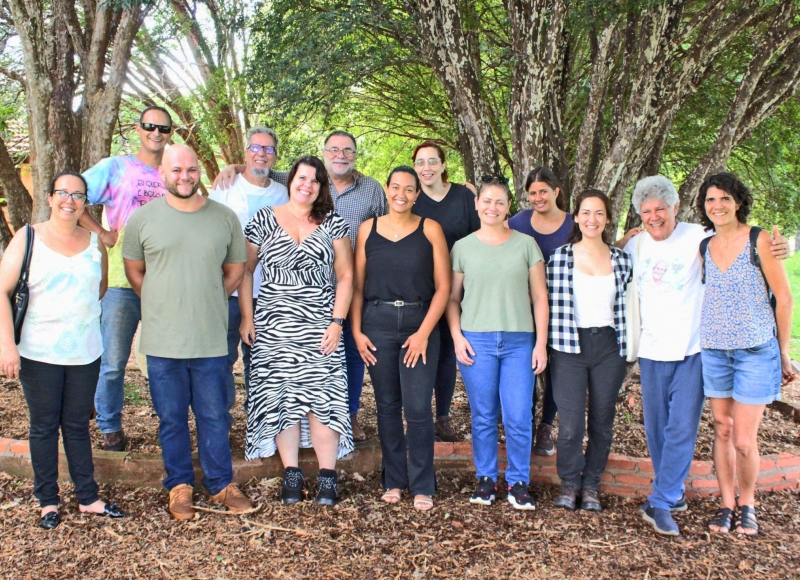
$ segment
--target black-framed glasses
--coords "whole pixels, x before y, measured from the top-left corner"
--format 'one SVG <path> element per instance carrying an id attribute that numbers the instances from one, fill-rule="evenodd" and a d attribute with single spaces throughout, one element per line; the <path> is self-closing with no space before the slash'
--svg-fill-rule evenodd
<path id="1" fill-rule="evenodd" d="M 251 153 L 257 154 L 262 151 L 266 154 L 272 155 L 276 153 L 276 147 L 269 145 L 267 146 L 255 144 L 250 144 L 247 148 Z"/>
<path id="2" fill-rule="evenodd" d="M 324 150 L 329 153 L 335 157 L 341 152 L 345 156 L 349 158 L 353 157 L 356 153 L 356 150 L 348 147 L 344 148 L 334 147 L 325 148 Z"/>
<path id="3" fill-rule="evenodd" d="M 172 127 L 167 125 L 162 125 L 150 123 L 140 123 L 140 127 L 146 132 L 151 132 L 157 129 L 159 133 L 164 134 L 170 134 L 172 131 Z"/>
<path id="4" fill-rule="evenodd" d="M 481 184 L 497 184 L 508 185 L 509 179 L 501 175 L 487 174 L 481 175 Z"/>
<path id="5" fill-rule="evenodd" d="M 69 192 L 62 189 L 58 189 L 54 190 L 52 195 L 57 194 L 63 199 L 67 199 L 69 196 L 75 203 L 85 203 L 87 199 L 87 194 L 82 192 Z"/>

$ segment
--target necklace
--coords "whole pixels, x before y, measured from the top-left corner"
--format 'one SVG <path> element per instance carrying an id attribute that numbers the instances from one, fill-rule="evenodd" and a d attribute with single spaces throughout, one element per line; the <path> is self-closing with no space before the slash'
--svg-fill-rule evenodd
<path id="1" fill-rule="evenodd" d="M 397 240 L 407 224 L 403 224 L 400 229 L 399 232 L 395 229 L 387 219 L 386 224 L 392 231 L 394 234 L 394 239 Z"/>

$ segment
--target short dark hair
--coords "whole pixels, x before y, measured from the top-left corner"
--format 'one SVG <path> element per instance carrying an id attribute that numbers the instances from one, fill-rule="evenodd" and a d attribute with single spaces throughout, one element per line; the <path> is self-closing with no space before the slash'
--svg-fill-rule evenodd
<path id="1" fill-rule="evenodd" d="M 152 111 L 158 111 L 162 112 L 167 115 L 170 120 L 170 126 L 172 126 L 172 120 L 171 116 L 169 112 L 166 108 L 159 106 L 150 106 L 146 108 L 141 112 L 139 120 L 139 124 L 143 123 L 143 118 L 147 112 Z"/>
<path id="2" fill-rule="evenodd" d="M 612 220 L 611 205 L 610 199 L 602 190 L 596 189 L 588 189 L 577 196 L 574 206 L 573 215 L 574 222 L 573 227 L 567 242 L 569 244 L 573 244 L 581 241 L 583 236 L 577 219 L 583 202 L 587 199 L 592 198 L 598 198 L 603 202 L 607 218 L 609 224 Z M 610 242 L 607 238 L 607 233 L 604 227 L 601 237 L 602 241 L 610 246 Z"/>
<path id="3" fill-rule="evenodd" d="M 320 184 L 320 191 L 318 197 L 313 203 L 310 218 L 315 224 L 320 224 L 329 213 L 334 210 L 334 203 L 330 191 L 329 178 L 323 162 L 318 158 L 314 156 L 304 156 L 297 159 L 292 166 L 288 174 L 287 183 L 290 189 L 294 178 L 301 165 L 312 167 L 316 171 L 315 176 Z"/>
<path id="4" fill-rule="evenodd" d="M 527 193 L 533 183 L 538 182 L 542 182 L 547 184 L 552 190 L 560 189 L 560 184 L 554 173 L 549 169 L 539 165 L 528 173 L 525 183 L 525 191 Z"/>
<path id="5" fill-rule="evenodd" d="M 446 163 L 445 153 L 444 149 L 438 144 L 431 140 L 427 140 L 416 146 L 412 155 L 412 163 L 416 163 L 416 157 L 420 149 L 425 148 L 432 148 L 436 150 L 442 163 Z M 448 183 L 448 172 L 446 167 L 442 173 L 442 179 L 443 183 Z"/>
<path id="6" fill-rule="evenodd" d="M 356 139 L 353 134 L 343 130 L 337 130 L 330 133 L 326 138 L 324 142 L 324 146 L 327 146 L 328 141 L 332 138 L 336 136 L 347 137 L 352 141 L 355 149 L 357 150 L 357 144 Z"/>
<path id="7" fill-rule="evenodd" d="M 700 187 L 699 193 L 696 200 L 696 208 L 702 225 L 708 230 L 714 229 L 714 225 L 708 216 L 705 209 L 705 204 L 708 188 L 715 187 L 731 195 L 734 199 L 735 203 L 739 206 L 736 212 L 737 219 L 740 223 L 745 224 L 752 208 L 754 200 L 749 188 L 733 173 L 727 172 L 723 172 L 707 177 Z"/>
<path id="8" fill-rule="evenodd" d="M 84 191 L 88 196 L 88 185 L 86 180 L 80 173 L 68 170 L 59 173 L 54 177 L 50 184 L 48 196 L 54 195 L 55 189 L 55 185 L 58 179 L 65 176 L 71 176 L 80 179 L 84 186 Z"/>
<path id="9" fill-rule="evenodd" d="M 385 184 L 389 186 L 391 179 L 395 173 L 406 173 L 414 177 L 416 187 L 416 191 L 419 191 L 421 187 L 419 177 L 412 167 L 403 165 L 394 168 L 390 173 Z"/>

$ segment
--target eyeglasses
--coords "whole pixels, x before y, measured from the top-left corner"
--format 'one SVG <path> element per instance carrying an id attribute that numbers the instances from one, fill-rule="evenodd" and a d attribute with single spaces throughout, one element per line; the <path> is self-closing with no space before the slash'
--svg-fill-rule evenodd
<path id="1" fill-rule="evenodd" d="M 340 152 L 346 157 L 351 158 L 356 154 L 356 150 L 348 147 L 346 148 L 330 147 L 323 150 L 329 153 L 334 157 L 338 156 Z"/>
<path id="2" fill-rule="evenodd" d="M 255 144 L 250 144 L 247 148 L 251 153 L 257 154 L 262 151 L 266 154 L 272 155 L 276 153 L 276 148 L 273 146 L 267 146 Z"/>
<path id="3" fill-rule="evenodd" d="M 487 174 L 481 175 L 481 184 L 499 184 L 508 185 L 509 179 L 501 175 Z"/>
<path id="4" fill-rule="evenodd" d="M 63 199 L 70 197 L 74 202 L 79 203 L 85 203 L 87 197 L 86 193 L 79 192 L 75 192 L 71 193 L 65 190 L 56 190 L 50 195 L 58 194 Z"/>
<path id="5" fill-rule="evenodd" d="M 154 124 L 152 123 L 140 123 L 140 127 L 146 132 L 151 132 L 157 129 L 159 133 L 164 134 L 169 134 L 173 131 L 171 126 Z"/>
<path id="6" fill-rule="evenodd" d="M 429 166 L 435 167 L 439 165 L 440 161 L 438 158 L 430 158 L 426 161 Z M 414 164 L 419 167 L 422 167 L 426 165 L 426 162 L 424 159 L 419 159 L 414 162 Z"/>

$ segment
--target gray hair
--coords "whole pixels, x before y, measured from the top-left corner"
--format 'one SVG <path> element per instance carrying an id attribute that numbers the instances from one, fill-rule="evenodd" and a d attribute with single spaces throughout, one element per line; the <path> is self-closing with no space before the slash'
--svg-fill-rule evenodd
<path id="1" fill-rule="evenodd" d="M 257 126 L 251 128 L 248 132 L 246 138 L 246 143 L 248 143 L 253 135 L 258 134 L 263 134 L 269 136 L 273 139 L 275 148 L 277 153 L 278 143 L 279 141 L 276 132 L 272 129 L 265 126 Z"/>
<path id="2" fill-rule="evenodd" d="M 631 201 L 636 212 L 641 215 L 641 207 L 644 202 L 652 200 L 657 200 L 662 201 L 673 207 L 679 203 L 679 197 L 674 185 L 668 178 L 660 175 L 646 177 L 638 181 L 633 191 Z"/>

